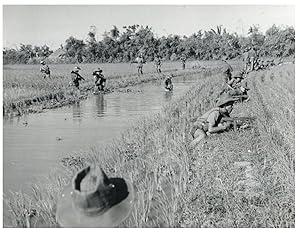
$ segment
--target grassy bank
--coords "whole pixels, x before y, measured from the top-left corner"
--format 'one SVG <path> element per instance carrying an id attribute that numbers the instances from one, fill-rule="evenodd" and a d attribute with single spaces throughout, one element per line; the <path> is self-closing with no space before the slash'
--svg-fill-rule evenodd
<path id="1" fill-rule="evenodd" d="M 280 66 L 271 70 L 251 73 L 249 80 L 251 102 L 236 105 L 232 116 L 257 116 L 254 128 L 244 131 L 228 132 L 210 137 L 193 150 L 189 146 L 191 138 L 188 134 L 192 118 L 201 114 L 213 106 L 215 99 L 221 88 L 221 77 L 217 75 L 209 76 L 203 75 L 198 84 L 179 99 L 166 106 L 161 114 L 143 118 L 111 144 L 104 147 L 95 147 L 89 150 L 66 156 L 62 161 L 62 169 L 45 180 L 31 187 L 32 191 L 30 196 L 15 193 L 13 198 L 7 201 L 11 214 L 5 226 L 20 227 L 58 227 L 55 220 L 56 202 L 59 193 L 78 169 L 82 168 L 88 162 L 95 162 L 101 165 L 108 175 L 126 177 L 134 183 L 136 191 L 134 207 L 131 215 L 120 227 L 295 227 L 294 190 L 294 66 Z M 284 111 L 278 111 L 279 106 Z"/>

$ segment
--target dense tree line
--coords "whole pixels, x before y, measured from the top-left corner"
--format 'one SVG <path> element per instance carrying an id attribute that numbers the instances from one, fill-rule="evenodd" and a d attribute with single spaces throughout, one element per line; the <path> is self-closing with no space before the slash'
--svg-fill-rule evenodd
<path id="1" fill-rule="evenodd" d="M 159 54 L 166 60 L 177 60 L 182 53 L 185 53 L 189 59 L 208 60 L 226 58 L 230 59 L 238 57 L 242 54 L 245 48 L 253 47 L 260 56 L 277 57 L 283 57 L 290 56 L 295 54 L 295 31 L 293 27 L 281 28 L 275 25 L 268 29 L 265 34 L 259 31 L 259 26 L 252 26 L 249 30 L 247 36 L 240 36 L 236 33 L 228 33 L 225 28 L 219 26 L 215 29 L 204 31 L 200 30 L 189 37 L 185 36 L 181 37 L 177 35 L 164 36 L 157 38 L 154 34 L 151 27 L 136 25 L 124 26 L 122 32 L 115 25 L 109 32 L 105 32 L 102 40 L 97 41 L 95 32 L 89 32 L 87 40 L 79 40 L 72 36 L 67 39 L 61 49 L 63 53 L 59 55 L 59 62 L 73 63 L 82 62 L 128 62 L 133 60 L 138 54 L 142 53 L 148 62 L 154 59 L 155 54 Z M 5 49 L 3 52 L 3 60 L 4 64 L 15 63 L 35 63 L 40 60 L 48 57 L 52 52 L 47 45 L 41 47 L 21 44 L 20 49 Z"/>
<path id="2" fill-rule="evenodd" d="M 6 64 L 22 64 L 35 63 L 41 60 L 42 59 L 46 58 L 52 53 L 53 53 L 47 45 L 41 46 L 36 46 L 21 44 L 19 49 L 4 49 L 3 52 L 3 63 Z"/>

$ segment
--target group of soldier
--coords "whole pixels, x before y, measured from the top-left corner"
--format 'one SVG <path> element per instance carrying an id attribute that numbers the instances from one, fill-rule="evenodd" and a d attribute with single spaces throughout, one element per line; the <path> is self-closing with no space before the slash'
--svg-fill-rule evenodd
<path id="1" fill-rule="evenodd" d="M 95 82 L 94 80 L 95 85 L 94 94 L 95 94 L 105 90 L 104 89 L 106 85 L 106 78 L 104 77 L 103 72 L 101 68 L 97 68 L 97 69 L 93 71 L 92 75 L 93 75 Z M 73 86 L 79 90 L 80 82 L 85 80 L 85 78 L 83 78 L 79 72 L 80 72 L 81 68 L 77 66 L 76 66 L 72 69 L 71 74 L 71 80 L 69 84 L 72 86 Z M 41 61 L 40 64 L 41 64 L 40 71 L 43 75 L 43 78 L 50 78 L 51 73 L 50 70 L 49 66 L 44 62 L 46 61 Z"/>
<path id="2" fill-rule="evenodd" d="M 135 60 L 130 63 L 137 63 L 137 71 L 138 75 L 143 75 L 143 66 L 146 62 L 142 53 L 135 59 Z M 158 54 L 156 54 L 154 58 L 154 63 L 156 68 L 156 72 L 159 73 L 163 72 L 162 71 L 162 56 Z M 182 64 L 182 68 L 184 71 L 187 58 L 185 54 L 183 53 L 180 58 L 181 64 Z"/>
<path id="3" fill-rule="evenodd" d="M 233 68 L 229 65 L 225 59 L 221 61 L 223 61 L 222 72 L 221 71 L 223 85 L 222 90 L 217 97 L 215 107 L 214 107 L 199 117 L 192 119 L 193 123 L 190 132 L 192 139 L 191 146 L 194 147 L 205 138 L 209 135 L 218 133 L 226 131 L 232 128 L 237 129 L 237 128 L 242 129 L 250 127 L 253 122 L 253 118 L 244 117 L 238 118 L 234 118 L 230 117 L 230 113 L 231 113 L 233 109 L 234 103 L 238 101 L 245 102 L 249 101 L 249 97 L 248 92 L 250 89 L 248 86 L 246 79 L 247 74 L 253 70 L 254 62 L 253 56 L 248 60 L 244 60 L 245 64 L 244 68 L 240 71 L 233 71 Z M 237 121 L 239 124 L 237 127 Z"/>
<path id="4" fill-rule="evenodd" d="M 103 74 L 103 72 L 99 67 L 97 70 L 93 71 L 93 73 L 92 74 L 95 80 L 95 89 L 94 93 L 95 93 L 103 91 L 106 85 L 106 80 Z M 81 81 L 86 80 L 80 75 L 79 71 L 82 69 L 80 67 L 76 66 L 71 72 L 71 78 L 70 85 L 74 86 L 78 89 L 79 89 L 80 83 Z M 137 69 L 138 75 L 143 75 L 143 66 L 146 62 L 146 61 L 143 56 L 143 54 L 140 54 L 132 63 L 137 63 Z M 50 68 L 49 67 L 44 60 L 39 63 L 41 64 L 40 71 L 42 74 L 44 79 L 46 78 L 50 78 L 51 74 Z M 162 56 L 158 54 L 156 54 L 154 60 L 154 62 L 156 69 L 157 74 L 162 72 Z M 172 80 L 172 75 L 168 75 L 165 81 L 165 90 L 170 92 L 173 88 Z M 187 59 L 185 54 L 182 54 L 181 58 L 180 58 L 182 66 L 182 69 L 185 69 L 186 58 Z"/>
<path id="5" fill-rule="evenodd" d="M 244 68 L 246 74 L 252 71 L 256 71 L 266 69 L 271 67 L 272 66 L 276 65 L 274 59 L 265 59 L 259 58 L 258 54 L 257 53 L 253 47 L 248 47 L 244 50 L 243 57 L 243 61 L 245 65 Z M 278 62 L 279 63 L 277 64 L 282 63 L 281 58 Z"/>

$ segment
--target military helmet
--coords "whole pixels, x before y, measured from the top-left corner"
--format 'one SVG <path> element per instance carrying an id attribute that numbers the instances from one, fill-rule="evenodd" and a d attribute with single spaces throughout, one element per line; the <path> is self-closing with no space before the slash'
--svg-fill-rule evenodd
<path id="1" fill-rule="evenodd" d="M 81 70 L 81 68 L 77 66 L 75 66 L 73 70 L 74 71 L 79 72 L 77 71 Z"/>
<path id="2" fill-rule="evenodd" d="M 220 107 L 231 102 L 233 103 L 234 102 L 239 99 L 235 98 L 228 94 L 225 94 L 221 96 L 216 105 L 219 107 Z"/>

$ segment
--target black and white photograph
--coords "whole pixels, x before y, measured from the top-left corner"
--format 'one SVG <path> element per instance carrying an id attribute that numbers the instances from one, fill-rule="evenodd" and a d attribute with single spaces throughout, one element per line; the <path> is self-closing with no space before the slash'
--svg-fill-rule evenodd
<path id="1" fill-rule="evenodd" d="M 3 53 L 1 65 L 2 129 L 2 228 L 209 228 L 296 229 L 295 124 L 296 91 L 295 76 L 295 41 L 296 5 L 287 1 L 265 4 L 258 1 L 236 4 L 205 2 L 145 2 L 123 3 L 71 1 L 39 3 L 6 1 L 2 6 L 2 47 Z"/>

